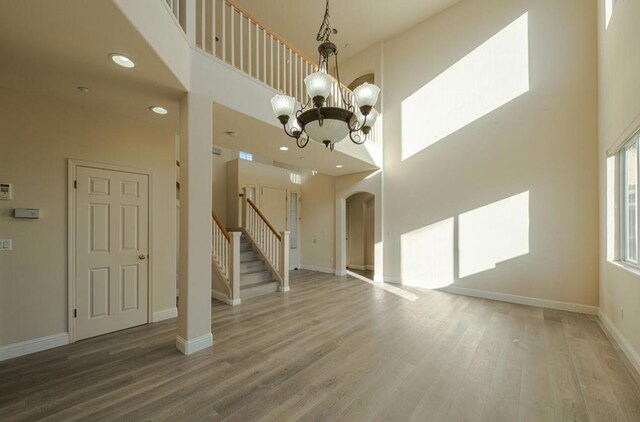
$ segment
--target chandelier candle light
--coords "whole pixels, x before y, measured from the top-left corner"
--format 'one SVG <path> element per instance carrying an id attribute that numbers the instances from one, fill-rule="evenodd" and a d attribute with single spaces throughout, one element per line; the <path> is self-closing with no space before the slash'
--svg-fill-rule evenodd
<path id="1" fill-rule="evenodd" d="M 380 90 L 376 85 L 365 83 L 357 87 L 353 93 L 354 104 L 349 103 L 344 95 L 339 76 L 336 45 L 329 40 L 331 34 L 338 31 L 331 28 L 329 22 L 329 1 L 327 0 L 324 19 L 316 38 L 322 44 L 318 47 L 320 67 L 318 71 L 307 76 L 304 81 L 309 97 L 308 101 L 296 111 L 296 98 L 281 94 L 274 96 L 271 101 L 273 111 L 281 123 L 286 134 L 290 137 L 295 139 L 298 147 L 303 148 L 307 145 L 310 139 L 323 144 L 333 151 L 334 145 L 342 140 L 347 136 L 356 144 L 363 144 L 378 116 L 378 112 L 373 108 L 376 103 Z M 332 91 L 340 94 L 344 107 L 327 107 L 327 101 L 331 94 L 334 82 L 338 86 Z M 329 58 L 335 56 L 335 66 L 336 80 L 329 75 Z"/>

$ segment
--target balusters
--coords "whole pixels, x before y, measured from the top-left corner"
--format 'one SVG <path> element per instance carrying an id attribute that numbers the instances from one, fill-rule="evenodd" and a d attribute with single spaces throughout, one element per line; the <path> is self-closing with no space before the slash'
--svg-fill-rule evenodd
<path id="1" fill-rule="evenodd" d="M 212 54 L 215 58 L 216 56 L 216 12 L 217 0 L 212 0 L 212 11 L 211 15 L 212 23 L 212 31 L 211 35 L 212 49 Z"/>

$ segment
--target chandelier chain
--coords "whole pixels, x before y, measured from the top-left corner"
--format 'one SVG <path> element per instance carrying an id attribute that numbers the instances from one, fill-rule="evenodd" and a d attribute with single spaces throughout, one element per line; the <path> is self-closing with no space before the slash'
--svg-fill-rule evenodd
<path id="1" fill-rule="evenodd" d="M 317 34 L 316 39 L 319 42 L 328 42 L 333 29 L 330 26 L 329 2 L 329 0 L 326 0 L 326 5 L 324 17 L 321 25 Z"/>

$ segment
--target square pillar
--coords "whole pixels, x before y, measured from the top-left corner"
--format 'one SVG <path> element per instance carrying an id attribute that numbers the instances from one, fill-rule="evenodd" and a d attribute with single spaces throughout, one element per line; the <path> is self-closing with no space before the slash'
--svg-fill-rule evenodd
<path id="1" fill-rule="evenodd" d="M 212 102 L 208 97 L 194 93 L 187 93 L 181 101 L 180 110 L 180 207 L 179 280 L 178 333 L 175 346 L 183 353 L 187 355 L 209 347 L 213 344 L 211 329 L 211 295 L 212 199 L 212 162 L 211 158 L 212 138 Z"/>

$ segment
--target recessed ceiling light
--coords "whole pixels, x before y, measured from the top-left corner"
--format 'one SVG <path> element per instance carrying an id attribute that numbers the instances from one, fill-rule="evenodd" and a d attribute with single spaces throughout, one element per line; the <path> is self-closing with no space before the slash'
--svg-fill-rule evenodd
<path id="1" fill-rule="evenodd" d="M 150 106 L 149 109 L 155 113 L 160 115 L 164 115 L 168 113 L 167 109 L 164 108 L 160 106 Z"/>
<path id="2" fill-rule="evenodd" d="M 289 148 L 285 146 L 281 146 L 279 149 L 282 151 L 288 151 Z"/>
<path id="3" fill-rule="evenodd" d="M 341 168 L 344 166 L 340 165 L 336 165 L 336 168 Z"/>
<path id="4" fill-rule="evenodd" d="M 136 65 L 135 64 L 132 60 L 125 56 L 120 54 L 118 54 L 114 53 L 109 56 L 113 62 L 119 65 L 120 66 L 127 68 L 132 68 Z"/>
<path id="5" fill-rule="evenodd" d="M 90 91 L 90 89 L 88 87 L 84 86 L 78 86 L 77 89 L 82 92 L 85 93 L 91 92 Z"/>

